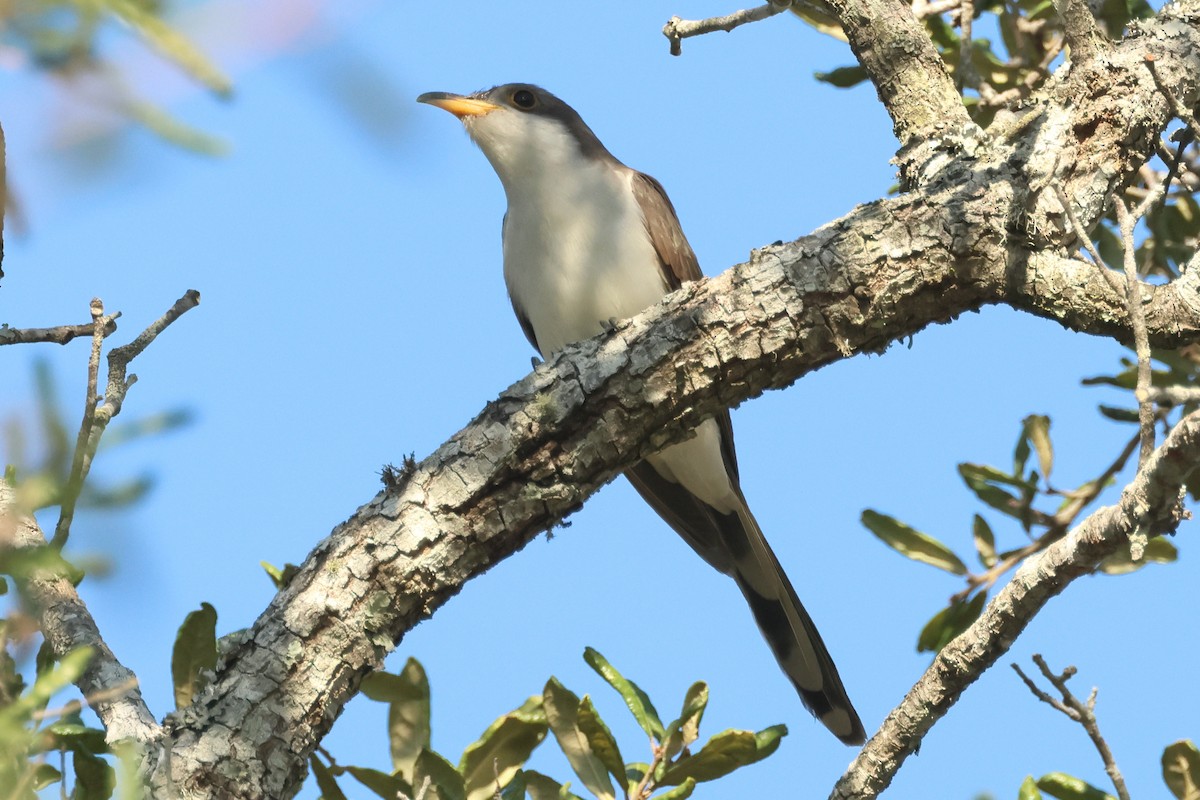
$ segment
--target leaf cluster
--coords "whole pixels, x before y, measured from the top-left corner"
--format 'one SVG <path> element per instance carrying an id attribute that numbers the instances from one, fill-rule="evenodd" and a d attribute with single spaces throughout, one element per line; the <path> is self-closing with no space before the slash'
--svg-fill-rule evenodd
<path id="1" fill-rule="evenodd" d="M 1050 482 L 1056 456 L 1050 433 L 1051 420 L 1045 415 L 1031 415 L 1023 419 L 1009 468 L 977 463 L 960 463 L 957 468 L 961 479 L 981 504 L 1007 518 L 1023 533 L 1022 544 L 999 550 L 993 527 L 980 512 L 973 515 L 969 531 L 980 573 L 971 571 L 965 559 L 944 542 L 893 517 L 870 509 L 864 511 L 861 518 L 864 526 L 895 551 L 908 558 L 929 565 L 964 579 L 967 585 L 925 624 L 917 639 L 918 652 L 937 652 L 971 625 L 982 614 L 988 591 L 1000 576 L 1060 539 L 1109 485 L 1133 452 L 1138 441 L 1135 435 L 1119 456 L 1101 474 L 1071 489 L 1059 488 Z M 1135 561 L 1128 546 L 1102 562 L 1099 571 L 1114 575 L 1135 571 L 1149 563 L 1165 563 L 1177 560 L 1176 546 L 1162 535 L 1150 538 L 1140 558 Z"/>
<path id="2" fill-rule="evenodd" d="M 49 74 L 76 79 L 85 73 L 101 83 L 108 91 L 103 94 L 112 110 L 174 144 L 196 152 L 215 155 L 226 151 L 224 142 L 183 123 L 162 108 L 137 96 L 117 63 L 104 55 L 113 29 L 130 31 L 143 43 L 220 99 L 228 99 L 232 94 L 232 82 L 191 40 L 169 23 L 170 4 L 161 0 L 18 0 L 3 4 L 0 14 L 9 43 L 26 54 L 28 63 Z"/>
<path id="3" fill-rule="evenodd" d="M 49 701 L 66 689 L 80 677 L 93 655 L 89 648 L 79 648 L 57 663 L 44 643 L 37 655 L 33 680 L 30 685 L 18 669 L 9 649 L 15 633 L 11 619 L 0 622 L 0 732 L 0 797 L 15 800 L 35 800 L 38 792 L 61 783 L 61 796 L 77 800 L 105 800 L 112 796 L 117 783 L 117 771 L 110 762 L 111 753 L 103 731 L 86 725 L 81 718 L 79 701 L 71 701 L 58 710 L 47 710 Z"/>
<path id="4" fill-rule="evenodd" d="M 392 760 L 391 772 L 341 764 L 321 749 L 309 761 L 324 800 L 341 800 L 347 796 L 338 781 L 348 776 L 378 797 L 420 800 L 519 800 L 579 800 L 571 785 L 524 766 L 534 751 L 551 733 L 583 788 L 596 800 L 681 800 L 691 795 L 698 783 L 715 780 L 775 753 L 787 729 L 780 724 L 760 731 L 727 730 L 713 736 L 697 752 L 692 752 L 708 700 L 708 686 L 700 681 L 687 690 L 679 716 L 665 725 L 646 692 L 621 674 L 598 652 L 588 647 L 583 658 L 617 692 L 652 744 L 649 762 L 626 761 L 615 737 L 588 694 L 580 698 L 552 676 L 541 692 L 494 721 L 462 754 L 456 764 L 431 748 L 430 684 L 420 663 L 410 658 L 400 673 L 375 672 L 363 680 L 362 691 L 370 699 L 388 704 L 388 736 Z"/>

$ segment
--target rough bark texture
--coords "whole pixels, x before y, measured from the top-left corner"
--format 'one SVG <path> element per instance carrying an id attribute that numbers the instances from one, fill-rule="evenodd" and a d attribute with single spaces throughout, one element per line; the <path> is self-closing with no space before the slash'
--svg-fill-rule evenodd
<path id="1" fill-rule="evenodd" d="M 1130 341 L 1126 299 L 1095 266 L 1067 255 L 1075 240 L 1054 186 L 1062 186 L 1083 225 L 1090 227 L 1151 151 L 1171 113 L 1143 61 L 1152 54 L 1165 84 L 1190 108 L 1200 95 L 1200 0 L 1175 3 L 1120 44 L 1095 46 L 1086 61 L 1062 69 L 1012 124 L 983 133 L 970 124 L 935 52 L 905 6 L 893 0 L 837 0 L 837 10 L 897 127 L 907 195 L 865 205 L 797 241 L 767 248 L 715 279 L 690 285 L 612 333 L 570 348 L 500 395 L 466 428 L 332 531 L 223 661 L 212 683 L 187 710 L 173 715 L 145 750 L 150 791 L 161 797 L 286 798 L 298 791 L 308 757 L 368 673 L 408 631 L 479 574 L 576 509 L 600 486 L 641 457 L 687 435 L 687 430 L 706 416 L 861 352 L 881 352 L 895 341 L 988 304 L 1005 304 L 1056 320 L 1070 329 Z M 1200 339 L 1200 266 L 1169 286 L 1141 286 L 1150 339 L 1167 348 Z M 1148 499 L 1148 510 L 1126 509 L 1125 501 L 1096 525 L 1117 536 L 1128 522 L 1162 514 L 1167 506 Z M 857 775 L 838 797 L 868 796 L 889 779 L 884 770 Z M 965 686 L 984 667 L 950 652 L 939 662 Z M 1017 576 L 1052 594 L 1062 577 L 1034 566 Z M 913 740 L 888 736 L 888 756 L 897 766 Z M 948 688 L 927 699 L 940 715 L 958 695 Z M 887 724 L 903 726 L 914 712 L 906 705 Z M 1195 420 L 1179 452 L 1194 453 Z M 64 650 L 91 634 L 71 633 L 61 642 Z M 1085 531 L 1069 540 L 1084 548 Z"/>
<path id="2" fill-rule="evenodd" d="M 1094 223 L 1111 193 L 1141 165 L 1169 115 L 1142 60 L 1149 51 L 1185 103 L 1195 102 L 1200 32 L 1171 17 L 1057 79 L 1030 105 L 1024 124 L 1000 137 L 981 137 L 967 150 L 945 151 L 939 167 L 918 170 L 926 181 L 916 192 L 863 206 L 797 242 L 762 249 L 752 260 L 710 281 L 691 286 L 612 334 L 570 349 L 489 404 L 480 417 L 414 469 L 402 486 L 374 498 L 316 548 L 292 584 L 276 597 L 195 704 L 174 721 L 154 782 L 177 784 L 188 796 L 283 797 L 295 792 L 304 773 L 303 762 L 366 675 L 413 625 L 433 612 L 467 581 L 563 518 L 624 467 L 684 433 L 702 417 L 857 353 L 882 351 L 893 341 L 987 304 L 1004 303 L 1058 320 L 1071 329 L 1129 340 L 1125 300 L 1093 265 L 1067 257 L 1062 247 L 1073 239 L 1051 185 L 1061 181 L 1085 225 Z M 1200 336 L 1200 305 L 1195 271 L 1173 285 L 1143 288 L 1150 337 L 1160 346 L 1178 345 Z"/>

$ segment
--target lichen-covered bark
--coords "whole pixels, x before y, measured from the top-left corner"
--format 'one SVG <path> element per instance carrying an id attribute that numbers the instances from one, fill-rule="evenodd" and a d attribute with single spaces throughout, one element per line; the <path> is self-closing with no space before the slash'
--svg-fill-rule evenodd
<path id="1" fill-rule="evenodd" d="M 881 352 L 893 341 L 987 304 L 1003 303 L 1058 320 L 1071 329 L 1128 340 L 1131 334 L 1124 299 L 1093 265 L 1069 257 L 1063 247 L 1072 240 L 1052 184 L 1061 181 L 1085 225 L 1096 221 L 1109 194 L 1135 171 L 1167 120 L 1167 109 L 1140 61 L 1150 51 L 1185 103 L 1195 103 L 1200 36 L 1195 25 L 1169 18 L 1057 80 L 1029 106 L 1023 124 L 968 142 L 943 143 L 936 168 L 918 170 L 924 182 L 909 194 L 867 205 L 797 241 L 767 248 L 717 278 L 689 286 L 612 333 L 569 349 L 488 404 L 478 418 L 421 463 L 396 487 L 375 497 L 316 547 L 293 582 L 273 600 L 192 707 L 175 716 L 157 754 L 153 785 L 165 796 L 168 783 L 179 796 L 288 797 L 299 788 L 305 761 L 360 682 L 406 632 L 457 592 L 462 585 L 580 506 L 596 489 L 642 456 L 679 437 L 705 416 L 859 352 Z M 1200 337 L 1196 270 L 1176 284 L 1143 288 L 1150 338 L 1161 347 L 1177 345 Z"/>

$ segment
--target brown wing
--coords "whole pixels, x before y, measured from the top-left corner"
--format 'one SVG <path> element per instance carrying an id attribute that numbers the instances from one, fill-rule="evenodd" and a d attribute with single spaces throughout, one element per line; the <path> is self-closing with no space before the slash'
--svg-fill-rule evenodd
<path id="1" fill-rule="evenodd" d="M 635 171 L 633 182 L 635 198 L 642 210 L 644 222 L 652 243 L 659 257 L 666 282 L 671 290 L 677 289 L 685 282 L 703 278 L 695 255 L 685 236 L 673 206 L 660 183 L 652 177 Z"/>

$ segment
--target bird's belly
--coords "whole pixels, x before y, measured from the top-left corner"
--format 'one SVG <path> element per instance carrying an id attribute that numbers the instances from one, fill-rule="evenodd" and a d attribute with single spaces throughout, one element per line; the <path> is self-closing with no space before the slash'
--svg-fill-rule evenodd
<path id="1" fill-rule="evenodd" d="M 577 231 L 572 235 L 539 236 L 545 228 L 534 227 L 524 234 L 512 218 L 511 211 L 505 243 L 505 279 L 514 305 L 529 321 L 534 331 L 539 350 L 545 357 L 568 344 L 599 334 L 608 320 L 630 318 L 659 301 L 668 290 L 657 255 L 645 234 L 639 217 L 628 227 L 619 224 Z"/>

